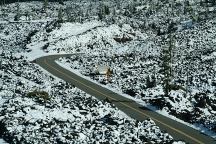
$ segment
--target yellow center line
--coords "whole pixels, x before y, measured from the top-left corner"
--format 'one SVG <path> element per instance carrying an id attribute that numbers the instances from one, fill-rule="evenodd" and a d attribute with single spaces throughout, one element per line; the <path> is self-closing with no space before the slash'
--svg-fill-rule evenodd
<path id="1" fill-rule="evenodd" d="M 118 102 L 125 106 L 144 115 L 144 116 L 149 117 L 154 121 L 155 121 L 173 130 L 183 135 L 196 142 L 196 143 L 203 144 L 204 144 L 204 143 L 185 133 L 175 128 L 174 128 L 171 126 L 155 118 L 154 118 L 147 114 L 141 111 L 126 104 L 122 102 Z M 113 100 L 117 101 L 117 99 L 111 97 L 87 85 L 73 78 L 67 74 L 59 70 L 52 66 L 48 63 L 47 62 L 45 58 L 44 63 L 53 69 L 64 75 L 70 79 L 71 79 L 77 82 L 78 83 L 79 83 L 92 90 L 100 94 Z"/>

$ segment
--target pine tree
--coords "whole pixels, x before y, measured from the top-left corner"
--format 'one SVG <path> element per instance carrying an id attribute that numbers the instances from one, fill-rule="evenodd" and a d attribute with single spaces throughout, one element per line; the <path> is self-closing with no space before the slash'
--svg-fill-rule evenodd
<path id="1" fill-rule="evenodd" d="M 116 7 L 117 9 L 121 9 L 121 4 L 120 0 L 116 0 L 115 4 L 116 2 Z"/>
<path id="2" fill-rule="evenodd" d="M 162 52 L 162 73 L 164 77 L 163 78 L 163 85 L 165 96 L 168 96 L 170 91 L 171 91 L 171 87 L 172 73 L 172 56 L 173 58 L 172 54 L 174 46 L 174 44 L 173 46 L 174 40 L 172 35 L 170 32 L 169 36 L 168 47 L 167 46 L 163 47 Z"/>
<path id="3" fill-rule="evenodd" d="M 1 4 L 1 8 L 0 6 L 2 12 L 4 12 L 3 9 L 4 3 L 3 0 L 0 4 Z"/>
<path id="4" fill-rule="evenodd" d="M 99 20 L 103 20 L 105 14 L 104 13 L 104 7 L 102 3 L 101 3 L 99 7 L 98 14 L 98 16 Z"/>
<path id="5" fill-rule="evenodd" d="M 18 21 L 20 17 L 20 7 L 19 0 L 17 4 L 16 2 L 16 9 L 17 7 L 15 18 L 14 16 L 14 21 Z"/>
<path id="6" fill-rule="evenodd" d="M 189 9 L 190 5 L 190 2 L 187 0 L 185 1 L 184 2 L 184 14 L 187 14 L 188 13 L 190 8 Z"/>
<path id="7" fill-rule="evenodd" d="M 199 4 L 201 5 L 199 6 L 203 6 L 203 2 L 204 1 L 200 0 Z"/>
<path id="8" fill-rule="evenodd" d="M 129 4 L 128 8 L 131 14 L 134 14 L 136 11 L 136 5 L 135 1 L 133 1 Z"/>
<path id="9" fill-rule="evenodd" d="M 83 21 L 84 14 L 83 16 L 84 13 L 82 9 L 80 9 L 78 15 L 77 13 L 78 22 L 80 23 L 84 22 Z"/>
<path id="10" fill-rule="evenodd" d="M 98 12 L 98 16 L 99 20 L 103 20 L 106 16 L 106 15 L 110 15 L 111 12 L 109 6 L 102 2 L 101 2 L 99 6 Z"/>
<path id="11" fill-rule="evenodd" d="M 212 0 L 212 6 L 215 6 L 216 4 L 216 0 Z"/>
<path id="12" fill-rule="evenodd" d="M 209 7 L 207 5 L 205 8 L 205 18 L 208 19 L 209 15 L 208 17 L 209 13 Z"/>
<path id="13" fill-rule="evenodd" d="M 63 18 L 62 9 L 61 7 L 58 12 L 58 22 L 62 23 L 63 22 Z"/>
<path id="14" fill-rule="evenodd" d="M 67 16 L 67 21 L 71 22 L 71 11 L 72 7 L 66 7 L 65 12 Z"/>
<path id="15" fill-rule="evenodd" d="M 64 5 L 64 0 L 59 0 L 59 4 Z"/>
<path id="16" fill-rule="evenodd" d="M 1 3 L 2 6 L 6 5 L 5 4 L 5 0 L 2 0 Z"/>
<path id="17" fill-rule="evenodd" d="M 110 14 L 110 10 L 108 6 L 106 5 L 104 5 L 104 11 L 105 15 L 109 15 Z"/>
<path id="18" fill-rule="evenodd" d="M 48 0 L 44 0 L 43 9 L 45 12 L 46 12 L 48 4 Z"/>
<path id="19" fill-rule="evenodd" d="M 191 69 L 191 45 L 189 44 L 190 40 L 188 38 L 187 41 L 187 45 L 186 43 L 187 48 L 186 57 L 186 66 L 187 64 L 186 69 L 187 67 L 186 72 L 186 96 L 187 96 L 189 92 L 190 80 L 189 82 L 190 77 L 190 73 L 189 73 Z"/>

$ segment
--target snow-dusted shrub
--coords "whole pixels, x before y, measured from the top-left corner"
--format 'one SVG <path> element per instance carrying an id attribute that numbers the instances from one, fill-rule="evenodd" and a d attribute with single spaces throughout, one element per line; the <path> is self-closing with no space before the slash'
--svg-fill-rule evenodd
<path id="1" fill-rule="evenodd" d="M 41 101 L 45 101 L 45 102 L 51 99 L 51 98 L 47 92 L 46 91 L 42 91 L 34 90 L 34 91 L 27 93 L 27 97 L 33 98 L 37 99 Z"/>
<path id="2" fill-rule="evenodd" d="M 172 143 L 173 141 L 172 137 L 166 133 L 162 132 L 155 124 L 152 120 L 146 120 L 142 122 L 136 121 L 129 118 L 117 110 L 116 108 L 105 102 L 101 102 L 91 97 L 82 94 L 77 91 L 80 95 L 67 95 L 52 100 L 44 105 L 33 99 L 25 97 L 21 97 L 13 98 L 4 103 L 0 112 L 0 120 L 1 136 L 7 141 L 11 143 L 93 143 L 97 142 L 102 143 L 124 143 L 128 142 L 133 143 L 143 143 L 147 142 L 154 143 Z"/>

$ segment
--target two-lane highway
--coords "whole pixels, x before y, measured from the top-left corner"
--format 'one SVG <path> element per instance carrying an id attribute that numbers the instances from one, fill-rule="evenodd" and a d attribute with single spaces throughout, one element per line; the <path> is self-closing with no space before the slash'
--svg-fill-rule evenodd
<path id="1" fill-rule="evenodd" d="M 63 80 L 72 84 L 89 94 L 101 100 L 108 98 L 112 101 L 113 104 L 128 115 L 133 118 L 141 121 L 150 118 L 155 121 L 155 122 L 160 128 L 161 129 L 166 131 L 173 136 L 175 140 L 183 140 L 187 142 L 187 143 L 196 144 L 216 144 L 216 141 L 212 138 L 208 136 L 203 134 L 196 130 L 183 124 L 166 117 L 148 109 L 135 102 L 130 99 L 127 98 L 112 91 L 83 78 L 68 70 L 60 66 L 56 63 L 55 64 L 55 60 L 61 57 L 67 57 L 72 55 L 70 54 L 67 54 L 63 55 L 54 55 L 42 57 L 35 60 L 37 64 L 38 64 L 43 68 L 52 74 L 62 79 Z"/>

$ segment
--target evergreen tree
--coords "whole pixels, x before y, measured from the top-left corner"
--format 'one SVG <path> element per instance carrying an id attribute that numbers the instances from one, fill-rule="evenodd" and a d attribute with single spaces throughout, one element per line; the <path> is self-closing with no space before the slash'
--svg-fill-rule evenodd
<path id="1" fill-rule="evenodd" d="M 17 10 L 16 8 L 16 14 L 14 18 L 14 21 L 18 21 L 20 17 L 20 6 L 19 1 L 17 4 L 16 2 L 16 6 Z"/>
<path id="2" fill-rule="evenodd" d="M 115 1 L 117 9 L 121 9 L 121 4 L 120 0 L 116 0 L 116 3 Z"/>
<path id="3" fill-rule="evenodd" d="M 104 19 L 106 15 L 110 15 L 110 10 L 109 6 L 103 3 L 100 3 L 98 11 L 98 16 L 99 20 L 103 20 Z"/>
<path id="4" fill-rule="evenodd" d="M 5 0 L 2 0 L 1 3 L 2 6 L 6 5 L 5 4 Z"/>
<path id="5" fill-rule="evenodd" d="M 99 5 L 98 16 L 99 20 L 102 20 L 103 19 L 105 14 L 104 13 L 104 7 L 102 3 Z"/>
<path id="6" fill-rule="evenodd" d="M 80 8 L 78 15 L 77 13 L 77 18 L 79 19 L 77 19 L 79 23 L 82 23 L 83 22 L 84 14 L 83 10 L 81 9 Z"/>
<path id="7" fill-rule="evenodd" d="M 108 6 L 106 5 L 104 5 L 104 11 L 105 15 L 109 15 L 110 14 L 110 10 Z"/>
<path id="8" fill-rule="evenodd" d="M 134 14 L 136 11 L 136 3 L 137 2 L 133 1 L 129 4 L 128 8 L 131 14 Z"/>
<path id="9" fill-rule="evenodd" d="M 215 6 L 216 4 L 216 0 L 212 0 L 212 6 Z"/>
<path id="10" fill-rule="evenodd" d="M 48 4 L 48 0 L 44 0 L 43 9 L 45 12 L 46 12 Z"/>
<path id="11" fill-rule="evenodd" d="M 209 7 L 207 5 L 205 8 L 205 18 L 208 19 L 209 11 Z"/>
<path id="12" fill-rule="evenodd" d="M 4 1 L 3 3 L 3 0 L 0 4 L 1 4 L 1 8 L 0 6 L 2 13 L 3 11 Z"/>
<path id="13" fill-rule="evenodd" d="M 199 6 L 203 6 L 203 2 L 204 1 L 200 0 L 199 4 L 201 5 Z"/>
<path id="14" fill-rule="evenodd" d="M 172 73 L 172 52 L 174 47 L 173 43 L 174 45 L 174 40 L 172 35 L 170 32 L 169 36 L 168 47 L 167 46 L 163 47 L 162 52 L 162 66 L 161 64 L 162 68 L 162 73 L 164 77 L 163 78 L 163 85 L 165 96 L 168 96 L 170 91 L 171 91 L 171 87 Z"/>
<path id="15" fill-rule="evenodd" d="M 59 4 L 64 5 L 64 0 L 59 0 Z"/>
<path id="16" fill-rule="evenodd" d="M 29 20 L 29 12 L 26 11 L 24 14 L 26 18 L 26 21 Z"/>
<path id="17" fill-rule="evenodd" d="M 59 23 L 63 22 L 63 17 L 62 8 L 60 8 L 58 12 L 58 22 L 61 22 Z"/>
<path id="18" fill-rule="evenodd" d="M 67 21 L 69 21 L 70 23 L 71 19 L 71 9 L 73 8 L 69 7 L 66 7 L 65 12 L 67 17 Z"/>
<path id="19" fill-rule="evenodd" d="M 70 22 L 74 22 L 75 20 L 75 12 L 72 10 L 74 10 L 74 6 L 68 6 L 67 8 L 66 6 L 65 12 L 67 17 L 67 21 Z"/>
<path id="20" fill-rule="evenodd" d="M 187 0 L 185 1 L 184 2 L 184 14 L 187 14 L 189 12 L 190 8 L 190 2 Z"/>
<path id="21" fill-rule="evenodd" d="M 186 82 L 186 96 L 187 96 L 189 92 L 190 80 L 191 74 L 190 76 L 191 64 L 191 53 L 192 55 L 191 50 L 191 46 L 189 42 L 191 41 L 188 39 L 187 40 L 187 44 L 186 45 L 187 49 L 186 54 L 186 69 L 187 67 L 186 72 L 186 79 L 187 77 Z"/>

